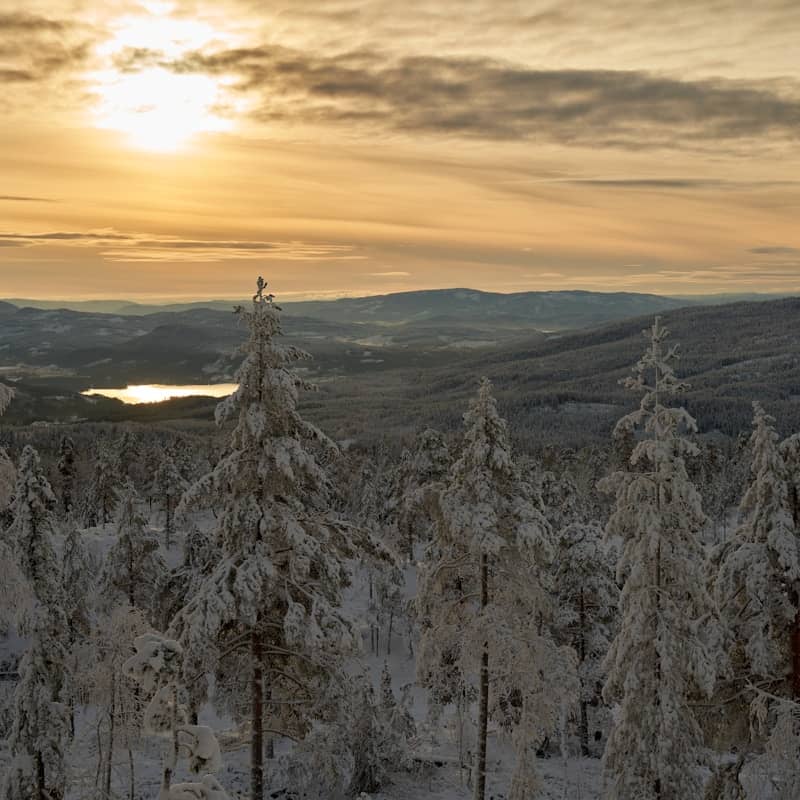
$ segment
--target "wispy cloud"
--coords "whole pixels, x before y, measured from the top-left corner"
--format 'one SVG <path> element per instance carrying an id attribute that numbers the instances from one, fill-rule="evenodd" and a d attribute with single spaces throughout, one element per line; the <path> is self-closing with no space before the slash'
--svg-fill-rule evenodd
<path id="1" fill-rule="evenodd" d="M 278 259 L 291 261 L 319 261 L 358 260 L 362 259 L 353 246 L 344 244 L 290 241 L 228 240 L 206 240 L 144 234 L 133 234 L 102 230 L 85 232 L 7 233 L 0 233 L 0 247 L 31 247 L 47 245 L 93 248 L 107 261 L 124 263 L 145 262 L 170 262 L 211 263 L 231 260 Z"/>
<path id="2" fill-rule="evenodd" d="M 800 255 L 800 248 L 787 246 L 763 246 L 759 247 L 751 248 L 747 251 L 755 254 L 772 255 Z"/>
<path id="3" fill-rule="evenodd" d="M 51 198 L 30 196 L 10 195 L 0 195 L 0 201 L 5 202 L 24 202 L 47 203 L 58 202 Z"/>

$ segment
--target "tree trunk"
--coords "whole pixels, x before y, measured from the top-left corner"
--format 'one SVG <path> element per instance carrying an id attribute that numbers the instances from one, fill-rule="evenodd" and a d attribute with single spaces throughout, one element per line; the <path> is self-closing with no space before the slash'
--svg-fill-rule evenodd
<path id="1" fill-rule="evenodd" d="M 792 680 L 793 696 L 795 700 L 800 700 L 800 607 L 798 607 L 796 613 L 792 640 L 793 662 L 793 669 Z M 800 606 L 800 601 L 797 605 Z"/>
<path id="2" fill-rule="evenodd" d="M 164 532 L 165 536 L 165 548 L 168 552 L 170 548 L 171 530 L 172 521 L 171 518 L 171 500 L 169 495 L 167 495 L 165 501 L 165 528 Z"/>
<path id="3" fill-rule="evenodd" d="M 37 787 L 37 800 L 47 800 L 47 794 L 45 783 L 45 770 L 43 757 L 41 752 L 37 752 L 35 756 L 36 761 Z"/>
<path id="4" fill-rule="evenodd" d="M 178 732 L 178 687 L 175 683 L 172 701 L 173 703 L 171 711 L 171 733 L 172 739 L 170 748 L 165 755 L 162 776 L 162 784 L 159 796 L 159 800 L 169 800 L 172 778 L 177 765 L 179 753 Z"/>
<path id="5" fill-rule="evenodd" d="M 658 636 L 661 618 L 661 588 L 662 584 L 661 567 L 661 542 L 659 541 L 656 553 L 655 581 L 656 591 L 656 615 L 655 622 L 654 641 L 658 641 Z M 654 703 L 655 707 L 660 709 L 660 690 L 662 678 L 661 661 L 661 656 L 659 651 L 655 655 L 655 690 Z M 661 800 L 662 794 L 662 787 L 660 774 L 655 777 L 654 784 L 654 796 L 657 800 Z M 659 501 L 658 506 L 660 510 L 660 487 L 657 487 Z"/>
<path id="6" fill-rule="evenodd" d="M 488 719 L 489 663 L 488 643 L 484 641 L 481 662 L 479 692 L 478 751 L 475 772 L 475 779 L 473 795 L 473 800 L 485 800 L 487 739 Z M 485 609 L 488 604 L 488 565 L 487 556 L 484 552 L 481 556 L 480 570 L 481 574 L 481 610 Z"/>
<path id="7" fill-rule="evenodd" d="M 589 756 L 589 744 L 587 703 L 585 699 L 585 687 L 581 685 L 579 732 L 581 754 L 585 757 Z M 579 598 L 579 645 L 578 649 L 579 661 L 581 665 L 585 662 L 586 656 L 586 649 L 585 636 L 586 622 L 585 601 L 583 589 L 581 587 Z"/>
<path id="8" fill-rule="evenodd" d="M 112 671 L 111 680 L 111 692 L 109 722 L 109 737 L 108 754 L 104 782 L 104 793 L 106 797 L 111 797 L 111 778 L 114 747 L 116 707 L 116 675 Z"/>
<path id="9" fill-rule="evenodd" d="M 274 760 L 275 756 L 274 739 L 272 735 L 267 736 L 265 744 L 266 748 L 266 759 L 270 761 Z M 270 682 L 269 688 L 265 690 L 266 702 L 267 707 L 269 711 L 270 700 L 272 699 L 272 687 Z"/>
<path id="10" fill-rule="evenodd" d="M 251 690 L 252 717 L 251 762 L 251 789 L 250 800 L 263 800 L 264 786 L 264 751 L 263 744 L 264 710 L 263 687 L 263 634 L 259 631 L 254 631 L 251 636 L 251 651 L 252 667 Z"/>
<path id="11" fill-rule="evenodd" d="M 135 800 L 135 765 L 133 752 L 130 746 L 128 746 L 129 772 L 129 800 Z"/>

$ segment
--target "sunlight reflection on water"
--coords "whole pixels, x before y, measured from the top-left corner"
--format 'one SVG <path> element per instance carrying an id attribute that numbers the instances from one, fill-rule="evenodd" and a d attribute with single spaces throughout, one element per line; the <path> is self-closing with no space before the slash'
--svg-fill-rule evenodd
<path id="1" fill-rule="evenodd" d="M 148 384 L 146 385 L 130 385 L 123 389 L 109 389 L 93 388 L 81 393 L 87 396 L 101 396 L 120 400 L 127 404 L 155 403 L 175 398 L 194 396 L 207 396 L 219 398 L 232 394 L 237 388 L 237 384 L 183 385 Z"/>

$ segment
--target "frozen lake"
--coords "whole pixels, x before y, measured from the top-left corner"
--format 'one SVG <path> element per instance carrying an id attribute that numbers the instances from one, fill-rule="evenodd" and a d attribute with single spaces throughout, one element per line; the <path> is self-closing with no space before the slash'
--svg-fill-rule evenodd
<path id="1" fill-rule="evenodd" d="M 160 384 L 130 385 L 123 389 L 115 389 L 93 388 L 82 392 L 86 396 L 100 396 L 118 399 L 127 404 L 155 403 L 174 398 L 197 396 L 224 397 L 231 394 L 237 389 L 238 384 L 224 384 L 192 385 L 170 385 Z"/>

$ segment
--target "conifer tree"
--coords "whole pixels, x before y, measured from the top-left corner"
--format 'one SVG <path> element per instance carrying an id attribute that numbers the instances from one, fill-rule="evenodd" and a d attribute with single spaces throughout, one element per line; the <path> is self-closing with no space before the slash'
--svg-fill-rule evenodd
<path id="1" fill-rule="evenodd" d="M 740 504 L 738 526 L 730 543 L 724 548 L 715 587 L 718 603 L 734 641 L 742 650 L 746 664 L 744 668 L 750 680 L 783 683 L 792 671 L 792 636 L 798 607 L 795 600 L 800 574 L 800 543 L 796 534 L 790 506 L 786 467 L 778 447 L 778 437 L 772 424 L 775 420 L 766 413 L 759 403 L 754 403 L 753 432 L 750 441 L 752 454 L 751 469 L 752 480 Z"/>
<path id="2" fill-rule="evenodd" d="M 8 455 L 4 448 L 0 447 L 0 530 L 4 529 L 11 521 L 11 509 L 17 478 L 17 471 L 11 459 Z"/>
<path id="3" fill-rule="evenodd" d="M 83 516 L 85 524 L 89 527 L 100 526 L 111 522 L 117 499 L 117 492 L 121 483 L 118 457 L 111 451 L 107 445 L 100 445 L 94 461 L 90 482 L 85 495 Z"/>
<path id="4" fill-rule="evenodd" d="M 447 474 L 451 464 L 451 456 L 441 433 L 428 427 L 417 436 L 412 451 L 404 450 L 392 480 L 385 517 L 395 528 L 398 550 L 402 550 L 410 562 L 414 562 L 414 546 L 416 542 L 428 543 L 432 530 L 433 505 L 438 484 Z"/>
<path id="5" fill-rule="evenodd" d="M 556 605 L 554 627 L 558 640 L 571 646 L 577 654 L 580 689 L 578 723 L 581 755 L 590 756 L 588 710 L 591 705 L 597 705 L 604 677 L 602 665 L 615 632 L 618 598 L 618 591 L 615 579 L 616 554 L 611 546 L 603 540 L 603 530 L 596 524 L 573 521 L 559 533 L 554 578 Z"/>
<path id="6" fill-rule="evenodd" d="M 418 601 L 422 630 L 418 674 L 423 685 L 436 684 L 439 671 L 456 669 L 465 685 L 478 671 L 478 752 L 475 764 L 474 799 L 483 800 L 486 786 L 488 720 L 491 715 L 511 737 L 518 756 L 512 789 L 512 800 L 521 800 L 535 790 L 534 754 L 539 741 L 556 727 L 564 694 L 575 688 L 573 660 L 569 649 L 556 647 L 544 621 L 549 617 L 546 571 L 553 553 L 550 529 L 531 487 L 522 480 L 511 455 L 507 424 L 499 415 L 488 379 L 482 379 L 478 394 L 464 417 L 466 429 L 463 445 L 440 497 L 441 518 L 422 575 Z"/>
<path id="7" fill-rule="evenodd" d="M 688 477 L 685 458 L 696 455 L 698 449 L 683 434 L 696 431 L 695 420 L 682 408 L 672 408 L 665 404 L 686 387 L 674 374 L 677 347 L 667 345 L 668 332 L 658 317 L 646 332 L 648 347 L 624 385 L 642 395 L 639 409 L 619 420 L 616 431 L 638 433 L 641 437 L 632 451 L 629 467 L 602 481 L 603 488 L 615 494 L 615 505 L 607 527 L 608 535 L 622 538 L 622 550 L 617 574 L 622 586 L 620 598 L 620 627 L 606 659 L 608 679 L 603 692 L 607 702 L 618 704 L 605 755 L 608 797 L 617 800 L 681 800 L 701 796 L 703 782 L 697 766 L 703 737 L 689 700 L 698 690 L 708 695 L 713 687 L 714 668 L 698 622 L 710 608 L 703 573 L 704 556 L 699 537 L 706 522 L 698 492 Z"/>
<path id="8" fill-rule="evenodd" d="M 75 447 L 74 442 L 69 436 L 63 436 L 59 446 L 59 456 L 57 467 L 60 478 L 61 497 L 63 512 L 66 516 L 73 509 L 74 503 L 76 472 L 75 459 Z"/>
<path id="9" fill-rule="evenodd" d="M 61 591 L 64 603 L 63 609 L 66 621 L 65 638 L 65 649 L 71 672 L 76 672 L 81 655 L 81 645 L 89 636 L 91 631 L 90 608 L 90 596 L 94 580 L 93 565 L 92 560 L 84 545 L 82 535 L 71 513 L 67 520 L 67 529 L 64 538 L 60 574 Z M 70 714 L 70 730 L 73 736 L 75 732 L 74 722 L 75 696 L 74 691 L 70 691 L 68 698 Z"/>
<path id="10" fill-rule="evenodd" d="M 169 551 L 174 530 L 174 512 L 184 491 L 189 486 L 176 466 L 173 454 L 167 450 L 156 472 L 153 483 L 153 493 L 160 501 L 164 510 L 165 519 L 164 526 L 165 548 Z"/>
<path id="11" fill-rule="evenodd" d="M 3 794 L 4 800 L 61 800 L 66 790 L 65 746 L 69 736 L 68 718 L 64 701 L 64 633 L 66 622 L 63 612 L 63 597 L 58 579 L 59 573 L 53 546 L 56 524 L 54 512 L 55 497 L 42 471 L 39 456 L 32 447 L 26 446 L 21 456 L 13 510 L 13 522 L 5 535 L 35 603 L 30 612 L 19 621 L 22 632 L 30 636 L 31 644 L 20 664 L 20 680 L 14 693 L 12 726 L 9 738 L 11 761 L 6 773 Z"/>
<path id="12" fill-rule="evenodd" d="M 183 508 L 212 499 L 218 514 L 216 536 L 221 546 L 220 562 L 173 621 L 168 633 L 185 648 L 184 669 L 214 672 L 225 659 L 241 655 L 248 671 L 251 731 L 251 800 L 262 800 L 264 791 L 264 732 L 301 740 L 313 730 L 315 739 L 326 739 L 347 696 L 341 691 L 344 657 L 356 650 L 357 627 L 341 610 L 341 591 L 350 581 L 346 561 L 358 555 L 380 554 L 380 548 L 329 513 L 329 480 L 313 453 L 314 446 L 336 449 L 326 436 L 302 418 L 297 410 L 298 392 L 307 386 L 291 366 L 307 354 L 275 341 L 281 330 L 278 309 L 260 277 L 251 310 L 238 309 L 250 329 L 243 362 L 237 374 L 239 389 L 217 408 L 217 422 L 236 419 L 228 451 L 212 472 L 187 491 Z M 334 794 L 336 786 L 328 786 L 327 795 Z M 338 776 L 347 786 L 347 773 Z"/>
<path id="13" fill-rule="evenodd" d="M 4 414 L 11 402 L 14 396 L 14 390 L 10 387 L 4 384 L 0 384 L 0 417 Z"/>
<path id="14" fill-rule="evenodd" d="M 167 573 L 167 567 L 160 553 L 157 538 L 148 530 L 146 521 L 137 508 L 138 496 L 130 481 L 119 491 L 115 523 L 117 539 L 107 553 L 100 577 L 100 591 L 112 607 L 121 602 L 146 611 L 153 619 L 157 612 L 158 591 Z"/>
<path id="15" fill-rule="evenodd" d="M 788 503 L 796 537 L 800 537 L 800 434 L 794 434 L 781 443 L 780 452 L 786 466 L 787 474 Z M 792 677 L 792 694 L 795 702 L 800 703 L 800 586 L 796 582 L 791 595 L 791 599 L 797 611 L 795 617 L 792 636 L 792 652 L 793 656 Z"/>

